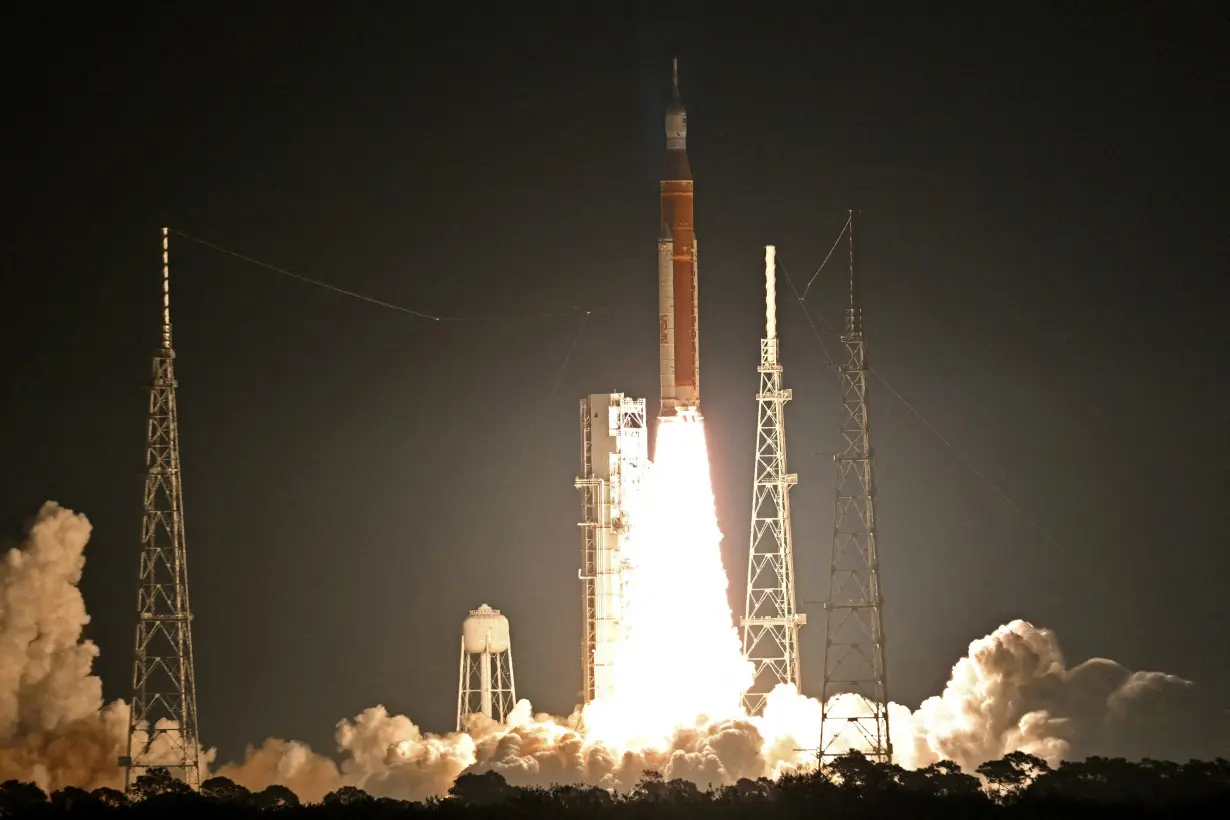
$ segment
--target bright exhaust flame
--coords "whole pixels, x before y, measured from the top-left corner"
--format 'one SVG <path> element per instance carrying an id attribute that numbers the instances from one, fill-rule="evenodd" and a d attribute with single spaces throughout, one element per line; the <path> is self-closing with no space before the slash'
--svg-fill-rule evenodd
<path id="1" fill-rule="evenodd" d="M 717 523 L 703 420 L 697 413 L 685 413 L 660 421 L 655 458 L 641 494 L 630 502 L 631 531 L 623 549 L 631 567 L 624 584 L 624 641 L 614 651 L 614 693 L 589 705 L 583 715 L 589 739 L 629 751 L 664 745 L 675 729 L 742 716 L 741 694 L 752 683 L 753 667 L 743 657 L 727 596 L 727 579 L 720 552 L 722 536 Z"/>

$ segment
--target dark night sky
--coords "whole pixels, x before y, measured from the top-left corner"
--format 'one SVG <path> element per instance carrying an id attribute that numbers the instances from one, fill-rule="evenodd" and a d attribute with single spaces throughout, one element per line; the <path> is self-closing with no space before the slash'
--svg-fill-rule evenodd
<path id="1" fill-rule="evenodd" d="M 940 688 L 968 643 L 1014 616 L 1056 629 L 1071 661 L 1098 654 L 1230 691 L 1227 382 L 1223 280 L 1230 256 L 1225 5 L 1034 4 L 992 17 L 980 5 L 819 9 L 811 19 L 643 17 L 480 11 L 424 17 L 394 2 L 323 16 L 290 4 L 115 7 L 6 20 L 9 218 L 5 230 L 0 529 L 12 539 L 46 498 L 86 513 L 95 524 L 83 586 L 108 698 L 128 696 L 149 359 L 158 339 L 158 228 L 164 223 L 260 259 L 428 313 L 500 317 L 438 325 L 320 290 L 173 238 L 174 311 L 202 732 L 227 757 L 273 733 L 331 751 L 333 723 L 377 702 L 440 731 L 454 720 L 459 621 L 484 600 L 511 616 L 519 692 L 547 711 L 568 712 L 580 683 L 576 400 L 587 391 L 656 396 L 656 238 L 662 114 L 672 49 L 681 55 L 700 239 L 702 384 L 732 602 L 743 609 L 764 242 L 772 242 L 796 282 L 812 275 L 854 204 L 865 211 L 860 225 L 870 363 L 1027 515 L 1018 514 L 875 381 L 871 389 L 892 696 L 912 707 Z M 780 320 L 787 380 L 795 395 L 788 417 L 800 598 L 824 598 L 837 396 L 818 344 L 796 304 Z M 839 321 L 842 266 L 833 264 L 807 299 L 828 322 Z M 540 317 L 575 306 L 595 310 L 555 393 L 551 392 L 580 317 Z M 804 671 L 820 666 L 821 613 L 803 635 Z"/>

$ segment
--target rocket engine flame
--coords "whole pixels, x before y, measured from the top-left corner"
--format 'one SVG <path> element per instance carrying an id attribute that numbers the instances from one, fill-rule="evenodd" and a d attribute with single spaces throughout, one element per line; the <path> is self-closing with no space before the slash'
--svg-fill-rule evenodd
<path id="1" fill-rule="evenodd" d="M 654 463 L 629 515 L 631 531 L 623 551 L 631 566 L 624 579 L 624 641 L 615 650 L 614 694 L 588 704 L 583 715 L 589 738 L 625 749 L 640 750 L 665 741 L 664 733 L 678 727 L 742 716 L 739 697 L 752 681 L 753 665 L 744 659 L 727 597 L 727 579 L 720 554 L 721 536 L 716 516 L 703 419 L 694 412 L 680 410 L 678 415 L 660 420 Z M 684 635 L 665 624 L 686 624 Z"/>

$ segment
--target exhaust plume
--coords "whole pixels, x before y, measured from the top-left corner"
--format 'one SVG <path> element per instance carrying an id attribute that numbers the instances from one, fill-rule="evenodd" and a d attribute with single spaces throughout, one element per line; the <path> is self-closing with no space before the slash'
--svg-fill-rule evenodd
<path id="1" fill-rule="evenodd" d="M 273 738 L 247 750 L 244 761 L 210 769 L 255 791 L 280 783 L 311 802 L 346 784 L 376 795 L 415 800 L 445 793 L 461 773 L 494 771 L 519 786 L 580 783 L 629 792 L 647 768 L 703 786 L 732 784 L 740 778 L 772 777 L 815 762 L 805 749 L 817 746 L 821 705 L 784 684 L 770 694 L 763 716 L 748 717 L 737 710 L 738 683 L 744 680 L 728 608 L 724 603 L 725 575 L 721 570 L 701 425 L 680 422 L 681 437 L 660 453 L 675 465 L 656 477 L 658 513 L 645 513 L 650 523 L 666 509 L 690 510 L 706 524 L 689 532 L 675 524 L 642 533 L 644 549 L 679 550 L 678 558 L 703 565 L 691 597 L 708 601 L 714 623 L 706 645 L 715 657 L 707 676 L 705 698 L 689 711 L 677 692 L 649 712 L 662 722 L 636 722 L 633 738 L 605 737 L 588 707 L 565 718 L 533 713 L 529 701 L 520 701 L 506 726 L 477 715 L 462 733 L 432 734 L 378 705 L 336 725 L 337 762 L 296 741 Z M 927 700 L 915 711 L 890 703 L 897 762 L 911 769 L 949 758 L 968 770 L 1015 750 L 1027 751 L 1052 763 L 1094 755 L 1173 759 L 1214 758 L 1230 741 L 1227 715 L 1187 680 L 1154 672 L 1132 672 L 1111 661 L 1098 658 L 1067 668 L 1054 633 L 1018 619 L 973 642 L 941 694 Z M 116 762 L 125 745 L 128 707 L 121 701 L 103 706 L 100 680 L 90 672 L 98 648 L 81 637 L 88 618 L 78 587 L 91 526 L 86 518 L 49 502 L 39 513 L 23 545 L 4 554 L 0 569 L 0 778 L 33 781 L 43 788 L 121 786 L 123 775 Z M 678 572 L 674 557 L 659 555 L 640 563 L 642 589 L 663 593 L 657 572 Z M 687 463 L 704 465 L 702 487 L 681 485 Z M 658 639 L 649 636 L 637 651 L 645 661 L 659 658 Z M 646 675 L 664 674 L 664 669 L 647 665 Z"/>
<path id="2" fill-rule="evenodd" d="M 721 559 L 721 540 L 711 483 L 703 419 L 693 411 L 680 411 L 679 415 L 660 420 L 654 461 L 629 513 L 631 531 L 623 550 L 630 567 L 624 582 L 623 640 L 614 651 L 614 693 L 587 704 L 583 717 L 589 736 L 623 748 L 639 749 L 662 741 L 662 731 L 704 718 L 716 720 L 741 716 L 741 695 L 753 681 L 753 665 L 744 658 L 727 596 L 727 578 Z"/>

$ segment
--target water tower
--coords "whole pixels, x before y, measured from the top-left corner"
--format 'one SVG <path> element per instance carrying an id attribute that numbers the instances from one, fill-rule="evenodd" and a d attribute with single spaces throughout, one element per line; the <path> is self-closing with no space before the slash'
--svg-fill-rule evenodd
<path id="1" fill-rule="evenodd" d="M 509 620 L 499 611 L 484 604 L 471 612 L 464 622 L 462 631 L 457 730 L 463 731 L 468 715 L 480 713 L 501 723 L 506 721 L 516 702 L 510 639 Z"/>

